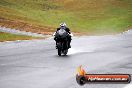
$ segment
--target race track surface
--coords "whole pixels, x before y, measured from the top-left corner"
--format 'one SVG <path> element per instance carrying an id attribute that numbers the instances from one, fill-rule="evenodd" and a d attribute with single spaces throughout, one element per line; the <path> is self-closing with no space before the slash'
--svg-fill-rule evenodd
<path id="1" fill-rule="evenodd" d="M 81 65 L 83 66 L 87 73 L 113 73 L 123 73 L 132 74 L 132 32 L 131 30 L 122 34 L 113 35 L 99 36 L 89 36 L 73 37 L 72 43 L 72 47 L 69 51 L 68 56 L 63 56 L 59 57 L 55 48 L 55 43 L 53 39 L 54 38 L 50 38 L 45 40 L 32 40 L 24 41 L 6 42 L 0 43 L 0 88 L 132 88 L 131 84 L 87 84 L 83 86 L 78 85 L 76 82 L 77 67 Z"/>

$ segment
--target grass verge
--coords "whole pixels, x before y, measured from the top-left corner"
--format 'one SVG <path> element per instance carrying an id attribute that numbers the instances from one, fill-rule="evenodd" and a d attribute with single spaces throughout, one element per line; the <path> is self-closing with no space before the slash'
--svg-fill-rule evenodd
<path id="1" fill-rule="evenodd" d="M 8 33 L 0 32 L 0 42 L 9 41 L 21 40 L 25 40 L 38 39 L 35 37 L 27 36 L 21 35 L 17 35 Z"/>
<path id="2" fill-rule="evenodd" d="M 15 21 L 14 27 L 20 28 L 24 30 L 35 31 L 35 32 L 40 30 L 40 32 L 51 32 L 55 31 L 55 28 L 58 27 L 61 22 L 66 22 L 71 29 L 72 31 L 77 32 L 89 33 L 93 34 L 108 33 L 116 33 L 124 31 L 130 28 L 132 28 L 132 7 L 131 9 L 132 4 L 132 0 L 1 0 L 0 7 L 0 19 L 4 19 L 11 20 Z M 26 29 L 24 28 L 28 25 L 25 25 L 21 26 L 21 21 L 23 24 L 27 24 L 35 26 L 39 27 L 32 30 L 32 28 Z M 9 24 L 8 23 L 1 21 L 0 24 L 1 25 L 7 26 Z"/>

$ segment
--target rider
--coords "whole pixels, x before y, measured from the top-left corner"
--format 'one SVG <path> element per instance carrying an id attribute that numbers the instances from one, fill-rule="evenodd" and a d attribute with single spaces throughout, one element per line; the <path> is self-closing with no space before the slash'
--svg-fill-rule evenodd
<path id="1" fill-rule="evenodd" d="M 69 48 L 71 48 L 71 44 L 70 46 L 71 40 L 71 35 L 69 34 L 71 34 L 70 30 L 66 25 L 66 23 L 61 23 L 59 28 L 56 29 L 58 30 L 54 33 L 58 33 L 56 32 L 60 30 L 60 29 L 64 29 L 69 35 L 67 37 L 69 42 L 68 43 Z M 57 41 L 55 36 L 54 40 Z"/>

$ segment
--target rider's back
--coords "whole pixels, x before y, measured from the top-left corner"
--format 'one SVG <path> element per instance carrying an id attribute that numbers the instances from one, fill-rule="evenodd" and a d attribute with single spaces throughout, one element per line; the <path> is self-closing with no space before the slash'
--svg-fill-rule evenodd
<path id="1" fill-rule="evenodd" d="M 59 28 L 61 29 L 57 30 L 56 35 L 56 37 L 63 38 L 67 37 L 68 33 L 65 29 Z"/>

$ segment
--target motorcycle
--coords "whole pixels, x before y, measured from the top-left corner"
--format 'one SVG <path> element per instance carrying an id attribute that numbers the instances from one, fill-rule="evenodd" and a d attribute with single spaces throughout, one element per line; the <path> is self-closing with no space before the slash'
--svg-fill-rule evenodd
<path id="1" fill-rule="evenodd" d="M 67 55 L 69 47 L 68 49 L 68 42 L 67 41 L 62 39 L 62 41 L 58 42 L 57 43 L 58 55 L 61 56 L 61 54 Z"/>
<path id="2" fill-rule="evenodd" d="M 66 31 L 62 29 L 61 31 L 61 29 L 55 33 L 55 38 L 54 38 L 56 42 L 56 47 L 58 50 L 58 55 L 61 56 L 62 54 L 67 55 L 69 47 L 68 44 L 68 38 L 67 38 L 69 35 Z"/>

